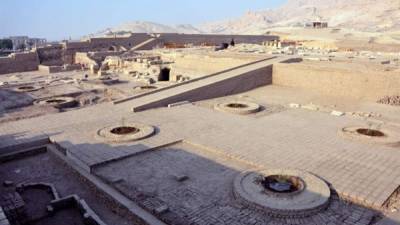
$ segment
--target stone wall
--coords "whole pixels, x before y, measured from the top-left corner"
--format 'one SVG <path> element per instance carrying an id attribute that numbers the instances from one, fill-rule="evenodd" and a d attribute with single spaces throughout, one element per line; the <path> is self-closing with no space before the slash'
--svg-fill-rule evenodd
<path id="1" fill-rule="evenodd" d="M 54 45 L 37 48 L 37 53 L 39 58 L 40 64 L 50 66 L 60 66 L 64 64 L 63 61 L 63 46 L 59 44 Z"/>
<path id="2" fill-rule="evenodd" d="M 318 92 L 325 95 L 338 96 L 342 96 L 375 101 L 386 95 L 400 95 L 400 72 L 380 71 L 365 68 L 353 69 L 351 65 L 342 68 L 339 66 L 333 67 L 329 67 L 329 64 L 324 66 L 320 65 L 310 65 L 306 63 L 297 63 L 289 64 L 281 63 L 274 65 L 273 78 L 273 84 L 277 85 L 301 88 Z"/>
<path id="3" fill-rule="evenodd" d="M 0 57 L 0 74 L 4 74 L 11 73 L 29 71 L 33 71 L 38 69 L 39 61 L 38 56 L 36 52 L 28 52 L 26 53 L 14 53 L 6 57 Z"/>
<path id="4" fill-rule="evenodd" d="M 75 59 L 74 61 L 76 64 L 80 64 L 87 68 L 91 65 L 98 65 L 96 61 L 93 59 L 89 57 L 88 53 L 84 52 L 78 52 L 75 55 Z"/>
<path id="5" fill-rule="evenodd" d="M 63 67 L 61 66 L 53 66 L 39 65 L 39 71 L 43 72 L 44 73 L 48 73 L 48 74 L 61 72 Z"/>
<path id="6" fill-rule="evenodd" d="M 76 62 L 75 56 L 77 52 L 116 51 L 125 51 L 135 47 L 137 45 L 145 43 L 144 45 L 140 47 L 140 50 L 150 50 L 157 46 L 161 47 L 166 43 L 187 44 L 200 45 L 205 43 L 214 45 L 218 45 L 224 42 L 230 43 L 233 38 L 236 43 L 254 43 L 261 44 L 266 41 L 274 40 L 279 38 L 278 36 L 258 35 L 224 35 L 182 34 L 160 34 L 158 39 L 151 41 L 148 41 L 155 37 L 145 33 L 135 33 L 128 37 L 115 37 L 95 38 L 91 38 L 85 41 L 73 42 L 62 42 L 64 43 L 43 47 L 37 49 L 40 61 L 41 64 L 51 66 L 60 66 L 64 64 L 72 64 Z"/>
<path id="7" fill-rule="evenodd" d="M 78 52 L 75 54 L 74 61 L 75 64 L 80 64 L 86 66 L 84 67 L 88 67 L 91 65 L 96 65 L 100 66 L 102 61 L 104 61 L 106 57 L 111 56 L 117 56 L 121 54 L 120 52 L 104 51 L 106 52 Z"/>
<path id="8" fill-rule="evenodd" d="M 53 66 L 39 65 L 38 70 L 39 68 L 39 71 L 50 74 L 53 73 L 65 72 L 68 71 L 79 70 L 81 69 L 81 65 L 77 64 L 69 65 L 71 64 L 66 64 L 62 66 Z"/>
<path id="9" fill-rule="evenodd" d="M 192 78 L 195 78 L 214 73 L 238 66 L 239 65 L 246 64 L 256 60 L 252 59 L 233 58 L 227 57 L 215 57 L 194 54 L 190 55 L 174 56 L 168 55 L 162 58 L 166 61 L 170 60 L 175 62 L 171 66 L 171 72 L 174 74 L 183 74 Z"/>
<path id="10" fill-rule="evenodd" d="M 124 49 L 129 49 L 145 41 L 150 39 L 151 37 L 150 35 L 143 33 L 136 33 L 134 34 L 133 34 L 129 37 L 118 37 L 112 38 L 114 37 L 100 38 L 92 38 L 88 41 L 90 45 L 91 51 L 100 50 L 113 50 L 112 48 L 120 46 L 126 48 Z"/>
<path id="11" fill-rule="evenodd" d="M 192 102 L 215 98 L 236 94 L 242 93 L 253 89 L 259 87 L 271 84 L 272 82 L 272 76 L 273 66 L 269 65 L 262 68 L 231 77 L 227 79 L 194 88 L 189 88 L 185 91 L 176 94 L 169 97 L 163 98 L 163 99 L 138 106 L 133 107 L 132 111 L 137 112 L 158 107 L 164 107 L 170 104 L 179 102 L 184 101 L 188 101 Z"/>
<path id="12" fill-rule="evenodd" d="M 165 43 L 187 44 L 200 45 L 205 43 L 215 45 L 219 45 L 222 43 L 230 43 L 233 38 L 236 43 L 262 44 L 264 42 L 278 39 L 279 41 L 279 36 L 265 35 L 225 35 L 203 34 L 161 34 L 160 39 Z"/>

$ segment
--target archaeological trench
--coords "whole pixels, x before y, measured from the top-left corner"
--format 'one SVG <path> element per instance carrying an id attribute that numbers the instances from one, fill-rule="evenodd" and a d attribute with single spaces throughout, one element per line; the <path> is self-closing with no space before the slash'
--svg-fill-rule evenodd
<path id="1" fill-rule="evenodd" d="M 282 47 L 277 36 L 153 34 L 133 34 L 129 37 L 95 38 L 79 42 L 64 42 L 0 58 L 0 225 L 9 225 L 263 225 L 396 225 L 400 202 L 400 57 L 393 54 L 380 54 L 301 48 L 297 46 Z M 236 46 L 220 45 L 234 40 Z"/>

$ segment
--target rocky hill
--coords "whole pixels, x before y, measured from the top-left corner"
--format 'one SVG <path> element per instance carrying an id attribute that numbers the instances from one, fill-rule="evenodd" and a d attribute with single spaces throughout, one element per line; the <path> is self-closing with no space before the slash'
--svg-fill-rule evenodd
<path id="1" fill-rule="evenodd" d="M 197 34 L 203 32 L 189 24 L 185 24 L 173 26 L 170 26 L 152 22 L 142 21 L 133 21 L 135 22 L 130 22 L 122 24 L 119 26 L 111 28 L 108 28 L 102 31 L 97 32 L 96 34 L 92 34 L 91 36 L 106 36 L 121 35 L 125 35 L 131 33 L 184 33 Z"/>
<path id="2" fill-rule="evenodd" d="M 263 34 L 271 28 L 282 27 L 303 27 L 306 22 L 317 21 L 323 21 L 328 22 L 330 27 L 345 28 L 357 31 L 371 32 L 400 31 L 400 0 L 288 0 L 287 3 L 276 9 L 271 9 L 246 13 L 241 17 L 223 21 L 211 22 L 195 27 L 189 24 L 173 26 L 150 22 L 140 21 L 126 23 L 113 28 L 108 28 L 90 36 L 101 36 L 122 35 L 131 33 L 184 33 L 193 34 L 204 33 L 227 34 Z"/>
<path id="3" fill-rule="evenodd" d="M 400 30 L 400 0 L 304 0 L 289 0 L 286 4 L 281 7 L 276 9 L 252 12 L 248 12 L 240 18 L 225 21 L 213 22 L 204 24 L 199 28 L 206 32 L 213 33 L 237 33 L 260 34 L 265 32 L 268 28 L 275 27 L 292 26 L 296 27 L 303 26 L 305 22 L 318 21 L 327 21 L 331 27 L 347 28 L 362 31 L 371 31 L 376 32 Z"/>

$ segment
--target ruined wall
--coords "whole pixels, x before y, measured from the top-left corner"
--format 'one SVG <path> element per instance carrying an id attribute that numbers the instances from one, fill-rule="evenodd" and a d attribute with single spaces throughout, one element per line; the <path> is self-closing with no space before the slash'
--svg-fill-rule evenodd
<path id="1" fill-rule="evenodd" d="M 96 65 L 101 65 L 101 61 L 102 63 L 104 61 L 106 57 L 111 56 L 116 56 L 121 55 L 121 52 L 115 52 L 108 51 L 104 52 L 79 52 L 75 53 L 74 60 L 74 64 L 80 64 L 86 66 L 93 65 L 98 64 Z"/>
<path id="2" fill-rule="evenodd" d="M 80 70 L 81 69 L 81 65 L 76 64 L 72 65 L 68 64 L 66 64 L 62 66 L 53 66 L 39 65 L 38 70 L 44 73 L 52 74 L 51 73 L 67 72 L 66 71 Z"/>
<path id="3" fill-rule="evenodd" d="M 36 49 L 39 58 L 40 64 L 50 66 L 59 66 L 63 65 L 63 46 L 59 44 L 57 44 L 55 45 L 48 46 L 37 48 L 37 51 Z"/>
<path id="4" fill-rule="evenodd" d="M 352 65 L 345 68 L 324 66 L 322 65 L 312 65 L 300 63 L 296 64 L 287 64 L 281 63 L 274 65 L 273 78 L 273 84 L 292 87 L 297 87 L 319 92 L 324 95 L 343 96 L 374 101 L 386 95 L 400 95 L 400 73 L 396 72 L 383 71 L 379 71 L 371 69 L 352 69 Z"/>
<path id="5" fill-rule="evenodd" d="M 200 45 L 206 43 L 208 44 L 219 45 L 222 43 L 230 43 L 233 38 L 236 43 L 262 44 L 264 42 L 279 39 L 279 36 L 263 35 L 224 35 L 202 34 L 160 34 L 160 38 L 164 43 L 189 44 Z"/>
<path id="6" fill-rule="evenodd" d="M 52 73 L 57 73 L 62 71 L 63 67 L 61 66 L 51 66 L 43 65 L 39 65 L 39 68 L 38 68 L 40 72 L 51 74 Z"/>
<path id="7" fill-rule="evenodd" d="M 39 61 L 38 56 L 36 52 L 28 52 L 26 53 L 14 53 L 6 57 L 0 57 L 0 74 L 4 74 L 11 73 L 29 71 L 33 71 L 38 69 Z"/>
<path id="8" fill-rule="evenodd" d="M 93 38 L 89 39 L 89 43 L 90 45 L 91 51 L 99 50 L 101 51 L 108 50 L 112 50 L 112 47 L 119 46 L 121 46 L 128 50 L 129 49 L 145 41 L 150 39 L 151 37 L 150 35 L 143 33 L 136 33 L 129 37 L 118 37 L 112 38 L 114 37 L 108 38 L 110 37 L 104 38 Z"/>
<path id="9" fill-rule="evenodd" d="M 195 78 L 210 74 L 240 65 L 255 61 L 254 59 L 244 59 L 225 57 L 213 57 L 201 55 L 182 55 L 176 54 L 178 55 L 170 56 L 167 55 L 162 58 L 167 61 L 170 60 L 175 62 L 171 66 L 171 73 L 173 74 L 189 76 L 192 78 Z"/>
<path id="10" fill-rule="evenodd" d="M 73 64 L 76 62 L 75 55 L 77 52 L 116 51 L 123 51 L 128 50 L 140 44 L 144 44 L 138 49 L 143 50 L 149 50 L 157 46 L 163 47 L 164 43 L 170 42 L 180 44 L 189 44 L 200 45 L 206 43 L 216 45 L 226 42 L 230 43 L 233 37 L 236 43 L 256 43 L 260 44 L 266 41 L 274 40 L 279 38 L 278 36 L 256 35 L 211 35 L 195 34 L 191 35 L 187 34 L 160 34 L 160 38 L 150 41 L 154 36 L 144 33 L 136 33 L 128 37 L 117 37 L 95 38 L 91 38 L 86 41 L 72 42 L 66 42 L 59 44 L 38 48 L 37 50 L 41 64 L 51 66 L 60 66 L 64 64 Z"/>
<path id="11" fill-rule="evenodd" d="M 78 52 L 89 52 L 91 49 L 90 43 L 86 41 L 82 42 L 67 42 L 63 43 L 63 54 L 62 59 L 64 64 L 73 64 L 75 61 L 75 54 Z"/>
<path id="12" fill-rule="evenodd" d="M 90 58 L 88 53 L 84 52 L 77 52 L 75 56 L 75 60 L 73 61 L 77 64 L 80 64 L 86 67 L 89 67 L 91 65 L 97 65 L 97 63 L 94 59 Z"/>

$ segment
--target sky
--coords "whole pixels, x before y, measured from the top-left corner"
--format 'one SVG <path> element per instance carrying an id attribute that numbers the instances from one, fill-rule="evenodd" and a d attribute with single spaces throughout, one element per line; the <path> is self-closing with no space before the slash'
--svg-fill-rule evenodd
<path id="1" fill-rule="evenodd" d="M 185 24 L 197 25 L 202 23 L 215 21 L 238 17 L 249 10 L 260 10 L 278 7 L 286 1 L 284 0 L 150 0 L 61 0 L 1 0 L 0 9 L 0 37 L 4 37 L 22 35 L 27 35 L 31 37 L 47 38 L 49 40 L 59 40 L 63 39 L 76 38 L 127 22 L 138 21 L 149 21 L 168 25 Z"/>

